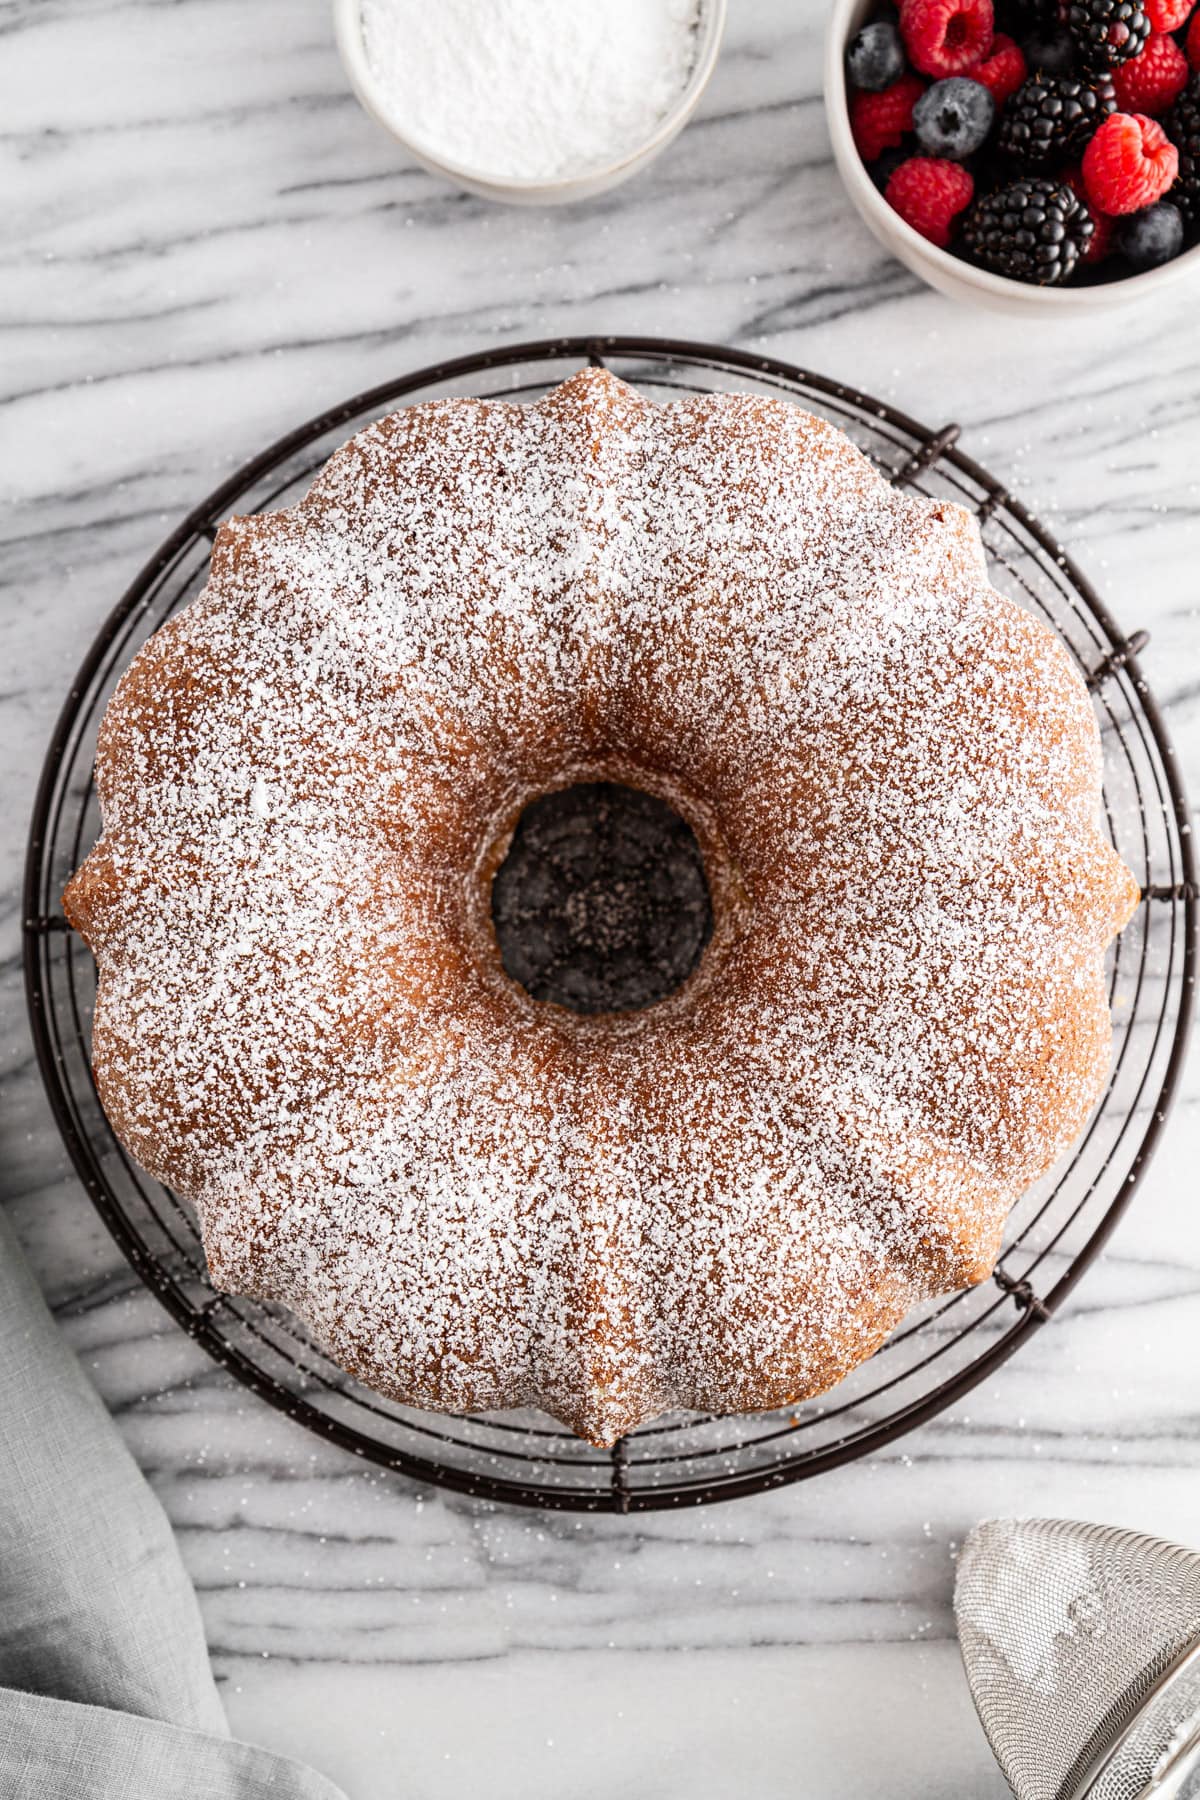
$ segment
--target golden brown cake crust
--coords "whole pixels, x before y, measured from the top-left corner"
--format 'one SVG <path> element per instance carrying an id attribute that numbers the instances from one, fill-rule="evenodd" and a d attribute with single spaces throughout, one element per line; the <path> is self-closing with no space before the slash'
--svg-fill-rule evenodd
<path id="1" fill-rule="evenodd" d="M 1053 635 L 988 586 L 975 523 L 953 506 L 894 492 L 836 429 L 783 402 L 719 395 L 657 409 L 608 373 L 587 370 L 532 407 L 459 399 L 414 407 L 378 422 L 337 453 L 299 506 L 223 526 L 205 593 L 140 651 L 106 713 L 96 763 L 105 835 L 69 886 L 65 906 L 99 963 L 93 1063 L 108 1117 L 136 1159 L 197 1204 L 215 1282 L 292 1305 L 341 1363 L 384 1394 L 454 1411 L 538 1405 L 600 1444 L 676 1406 L 724 1412 L 785 1405 L 824 1390 L 872 1352 L 912 1303 L 986 1275 L 1012 1202 L 1076 1136 L 1105 1081 L 1111 1039 L 1102 958 L 1138 893 L 1099 828 L 1100 740 L 1083 683 Z M 583 778 L 622 779 L 668 797 L 697 830 L 714 891 L 715 937 L 681 992 L 640 1014 L 586 1019 L 532 1001 L 503 976 L 490 929 L 487 885 L 519 810 L 534 794 Z"/>

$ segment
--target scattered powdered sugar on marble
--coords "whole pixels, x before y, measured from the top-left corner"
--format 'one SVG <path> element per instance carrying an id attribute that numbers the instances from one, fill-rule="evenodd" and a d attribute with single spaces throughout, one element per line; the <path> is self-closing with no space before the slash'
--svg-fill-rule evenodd
<path id="1" fill-rule="evenodd" d="M 985 1274 L 1011 1203 L 1078 1131 L 1105 1078 L 1110 1032 L 1101 961 L 1136 892 L 1097 826 L 1101 752 L 1086 690 L 1054 637 L 989 588 L 975 525 L 951 506 L 893 492 L 835 429 L 784 403 L 724 395 L 656 409 L 606 373 L 586 371 L 533 407 L 451 400 L 396 413 L 351 440 L 298 507 L 226 526 L 206 593 L 143 650 L 109 708 L 97 763 L 106 834 L 67 896 L 101 968 L 93 1057 L 107 1110 L 133 1155 L 197 1203 L 216 1281 L 293 1305 L 340 1360 L 374 1386 L 416 1404 L 469 1409 L 538 1404 L 600 1442 L 676 1405 L 726 1411 L 780 1404 L 824 1389 L 873 1350 L 911 1303 Z M 534 1003 L 503 977 L 487 921 L 486 860 L 529 797 L 578 778 L 631 780 L 667 797 L 697 830 L 713 886 L 715 938 L 685 989 L 642 1014 L 588 1020 Z"/>

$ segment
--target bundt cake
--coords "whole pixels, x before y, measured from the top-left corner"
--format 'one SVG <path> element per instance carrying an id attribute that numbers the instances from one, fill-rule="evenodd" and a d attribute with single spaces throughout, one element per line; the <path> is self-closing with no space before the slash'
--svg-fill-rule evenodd
<path id="1" fill-rule="evenodd" d="M 989 1274 L 1009 1207 L 1077 1135 L 1105 1080 L 1111 1044 L 1103 956 L 1138 893 L 1099 825 L 1101 745 L 1084 683 L 1052 633 L 990 587 L 975 521 L 951 504 L 895 491 L 836 428 L 786 402 L 728 393 L 657 407 L 605 371 L 585 370 L 533 405 L 457 399 L 414 405 L 368 427 L 337 452 L 297 506 L 224 524 L 205 591 L 136 655 L 105 715 L 95 767 L 105 832 L 67 889 L 66 910 L 99 965 L 92 1060 L 117 1135 L 144 1169 L 196 1204 L 213 1280 L 226 1290 L 287 1303 L 345 1369 L 402 1403 L 461 1412 L 535 1405 L 599 1445 L 670 1409 L 763 1410 L 821 1393 L 874 1351 L 911 1305 Z M 577 783 L 635 790 L 663 802 L 695 834 L 711 899 L 711 928 L 694 969 L 666 996 L 638 1010 L 583 1011 L 535 997 L 505 970 L 492 917 L 491 884 L 528 804 Z"/>

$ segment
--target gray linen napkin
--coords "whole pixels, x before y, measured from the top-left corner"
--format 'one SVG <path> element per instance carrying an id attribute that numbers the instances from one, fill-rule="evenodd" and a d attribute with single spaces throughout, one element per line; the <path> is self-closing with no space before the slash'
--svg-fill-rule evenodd
<path id="1" fill-rule="evenodd" d="M 210 1670 L 198 1608 L 168 1521 L 56 1326 L 0 1209 L 0 1794 L 7 1800 L 281 1800 L 345 1800 L 331 1783 L 306 1767 L 231 1739 Z"/>

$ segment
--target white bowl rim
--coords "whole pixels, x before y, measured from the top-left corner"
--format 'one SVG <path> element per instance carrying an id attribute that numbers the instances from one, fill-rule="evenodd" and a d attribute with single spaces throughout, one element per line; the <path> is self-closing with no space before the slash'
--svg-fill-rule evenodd
<path id="1" fill-rule="evenodd" d="M 362 24 L 362 0 L 333 0 L 335 31 L 339 49 L 357 95 L 377 121 L 425 165 L 451 179 L 480 188 L 528 196 L 564 193 L 583 183 L 605 182 L 656 156 L 686 124 L 709 83 L 717 61 L 727 23 L 728 0 L 698 0 L 697 36 L 699 40 L 697 57 L 675 105 L 658 124 L 652 136 L 612 163 L 593 165 L 556 178 L 511 177 L 447 160 L 406 129 L 383 101 L 366 53 Z"/>
<path id="2" fill-rule="evenodd" d="M 1007 302 L 1017 295 L 1034 305 L 1058 310 L 1101 310 L 1170 285 L 1187 274 L 1195 274 L 1200 243 L 1158 268 L 1087 287 L 1053 287 L 1021 282 L 978 267 L 930 242 L 893 210 L 877 189 L 861 159 L 850 131 L 844 60 L 851 16 L 863 0 L 833 0 L 826 33 L 824 86 L 827 122 L 836 155 L 840 138 L 842 154 L 836 157 L 843 179 L 857 191 L 851 194 L 862 212 L 874 218 L 884 235 L 892 234 L 907 245 L 913 255 L 928 262 L 954 280 Z M 1112 290 L 1121 290 L 1119 299 Z"/>

